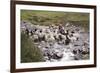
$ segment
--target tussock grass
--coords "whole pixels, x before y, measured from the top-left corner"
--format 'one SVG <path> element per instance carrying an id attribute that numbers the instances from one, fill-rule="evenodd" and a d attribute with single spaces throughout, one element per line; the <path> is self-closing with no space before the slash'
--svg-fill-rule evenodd
<path id="1" fill-rule="evenodd" d="M 21 33 L 21 61 L 22 63 L 31 62 L 39 62 L 43 61 L 43 56 L 41 51 L 38 47 L 37 49 L 37 46 L 35 46 L 31 39 L 28 37 L 30 36 L 28 36 L 23 33 Z"/>

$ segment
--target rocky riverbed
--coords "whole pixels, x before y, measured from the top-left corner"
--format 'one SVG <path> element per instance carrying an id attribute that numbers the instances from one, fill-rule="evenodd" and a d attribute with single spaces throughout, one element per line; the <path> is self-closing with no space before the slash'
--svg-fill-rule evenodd
<path id="1" fill-rule="evenodd" d="M 46 26 L 34 25 L 30 23 L 26 22 L 21 22 L 21 31 L 28 35 L 29 35 L 30 39 L 33 40 L 34 44 L 39 48 L 40 48 L 42 52 L 44 57 L 44 61 L 49 62 L 63 61 L 78 60 L 84 60 L 89 59 L 89 51 L 90 53 L 89 49 L 90 51 L 89 44 L 89 32 L 85 31 L 85 29 L 79 26 L 75 26 L 74 24 L 70 25 L 70 23 L 67 23 L 64 27 L 63 25 L 61 29 L 63 28 L 64 32 L 64 35 L 63 32 L 62 34 L 63 30 L 61 33 L 60 30 L 58 27 L 60 26 L 51 26 L 53 27 Z M 56 37 L 58 36 L 59 36 L 58 38 L 56 38 L 55 39 L 55 36 L 54 36 L 56 32 L 53 31 L 56 31 L 57 28 L 57 31 L 60 31 L 56 34 Z M 77 36 L 76 37 L 76 32 L 79 35 Z M 49 34 L 50 34 L 50 37 L 46 36 Z M 67 32 L 65 32 L 65 31 L 69 31 Z M 39 33 L 43 32 L 42 33 L 42 34 Z M 60 35 L 62 37 L 60 38 Z M 63 37 L 66 36 L 65 38 Z M 68 44 L 65 43 L 67 42 Z"/>

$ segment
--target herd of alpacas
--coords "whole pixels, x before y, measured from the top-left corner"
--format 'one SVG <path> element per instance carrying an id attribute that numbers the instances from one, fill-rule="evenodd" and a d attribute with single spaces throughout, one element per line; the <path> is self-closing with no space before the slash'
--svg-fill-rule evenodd
<path id="1" fill-rule="evenodd" d="M 84 57 L 89 56 L 90 48 L 89 47 L 89 32 L 87 32 L 82 28 L 79 26 L 71 25 L 70 23 L 66 23 L 65 25 L 60 24 L 56 26 L 56 25 L 53 24 L 48 26 L 40 25 L 34 25 L 28 22 L 24 21 L 22 21 L 21 24 L 21 32 L 22 32 L 29 36 L 30 38 L 38 48 L 40 48 L 43 53 L 44 59 L 44 61 L 49 62 L 61 61 L 76 60 L 80 60 L 89 59 L 89 57 L 88 58 L 84 58 Z"/>

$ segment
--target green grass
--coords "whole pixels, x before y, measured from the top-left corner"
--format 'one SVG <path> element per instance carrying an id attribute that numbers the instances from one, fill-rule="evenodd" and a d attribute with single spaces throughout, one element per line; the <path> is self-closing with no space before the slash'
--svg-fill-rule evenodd
<path id="1" fill-rule="evenodd" d="M 70 12 L 62 12 L 50 11 L 46 11 L 32 10 L 21 10 L 21 20 L 25 20 L 30 22 L 36 25 L 52 25 L 50 24 L 58 25 L 59 23 L 66 24 L 66 22 L 81 22 L 81 23 L 80 27 L 82 25 L 83 27 L 84 25 L 86 29 L 86 26 L 88 29 L 89 23 L 89 13 L 84 13 Z"/>
<path id="2" fill-rule="evenodd" d="M 38 47 L 37 49 L 37 46 L 34 45 L 34 44 L 28 36 L 23 33 L 21 33 L 21 63 L 32 62 L 39 62 L 43 61 L 43 56 L 41 51 Z"/>

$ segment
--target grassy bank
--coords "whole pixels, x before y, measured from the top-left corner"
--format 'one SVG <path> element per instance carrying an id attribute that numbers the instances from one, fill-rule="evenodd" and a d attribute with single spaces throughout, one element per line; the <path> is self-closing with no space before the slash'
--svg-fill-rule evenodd
<path id="1" fill-rule="evenodd" d="M 41 51 L 38 47 L 37 49 L 37 46 L 35 46 L 31 39 L 26 35 L 22 33 L 21 34 L 21 61 L 22 63 L 31 62 L 38 62 L 43 61 L 43 56 Z"/>

